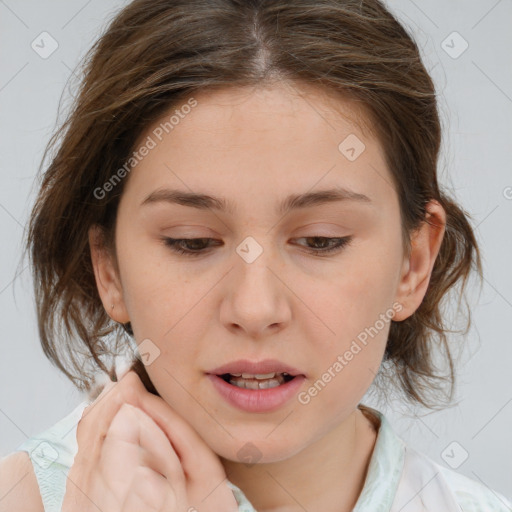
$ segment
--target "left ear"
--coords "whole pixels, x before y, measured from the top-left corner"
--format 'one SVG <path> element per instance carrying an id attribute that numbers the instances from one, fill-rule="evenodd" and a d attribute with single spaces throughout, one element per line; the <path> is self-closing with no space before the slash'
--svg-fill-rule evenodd
<path id="1" fill-rule="evenodd" d="M 446 212 L 437 200 L 431 200 L 426 206 L 426 218 L 411 237 L 411 254 L 405 257 L 395 299 L 404 308 L 393 317 L 393 321 L 402 321 L 412 315 L 420 305 L 426 293 L 435 261 L 440 249 L 446 226 Z"/>

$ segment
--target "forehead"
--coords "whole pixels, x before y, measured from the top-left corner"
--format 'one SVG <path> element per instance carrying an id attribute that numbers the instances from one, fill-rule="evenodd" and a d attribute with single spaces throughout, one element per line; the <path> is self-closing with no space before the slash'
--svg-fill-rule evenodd
<path id="1" fill-rule="evenodd" d="M 358 131 L 364 137 L 374 137 L 372 130 L 371 114 L 361 101 L 340 92 L 339 93 L 325 87 L 316 86 L 303 82 L 284 81 L 270 83 L 260 86 L 228 87 L 202 91 L 195 93 L 194 97 L 200 108 L 194 108 L 194 119 L 197 124 L 203 123 L 210 124 L 213 116 L 229 122 L 233 129 L 237 123 L 242 123 L 244 129 L 267 130 L 269 125 L 276 124 L 308 122 L 312 130 L 320 128 L 338 131 L 341 125 Z M 245 122 L 250 117 L 251 126 L 246 126 Z"/>
<path id="2" fill-rule="evenodd" d="M 140 202 L 157 188 L 167 186 L 190 192 L 201 192 L 219 196 L 229 196 L 234 202 L 259 195 L 275 196 L 276 200 L 292 193 L 300 193 L 309 189 L 342 186 L 375 198 L 378 203 L 383 192 L 388 194 L 392 190 L 383 152 L 377 139 L 371 132 L 371 125 L 360 103 L 312 86 L 280 83 L 262 88 L 228 88 L 212 91 L 201 91 L 193 95 L 195 107 L 179 109 L 187 104 L 187 98 L 170 109 L 141 135 L 135 149 L 149 143 L 153 147 L 131 172 L 125 192 Z"/>

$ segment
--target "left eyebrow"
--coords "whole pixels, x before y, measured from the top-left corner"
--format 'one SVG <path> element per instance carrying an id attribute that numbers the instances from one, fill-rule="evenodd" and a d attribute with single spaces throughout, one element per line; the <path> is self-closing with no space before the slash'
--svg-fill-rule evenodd
<path id="1" fill-rule="evenodd" d="M 284 215 L 293 210 L 316 206 L 328 203 L 344 201 L 353 201 L 363 204 L 371 205 L 372 201 L 368 196 L 342 187 L 337 187 L 333 188 L 299 194 L 291 194 L 278 204 L 275 212 L 279 215 Z M 162 202 L 181 205 L 203 210 L 210 209 L 233 214 L 237 211 L 235 204 L 223 198 L 200 193 L 195 193 L 174 189 L 169 189 L 165 188 L 156 190 L 151 193 L 142 201 L 141 206 L 151 204 Z"/>

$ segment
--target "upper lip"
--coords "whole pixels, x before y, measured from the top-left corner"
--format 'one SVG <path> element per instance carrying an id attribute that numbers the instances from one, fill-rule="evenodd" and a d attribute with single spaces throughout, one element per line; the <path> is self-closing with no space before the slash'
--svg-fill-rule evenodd
<path id="1" fill-rule="evenodd" d="M 208 371 L 207 373 L 218 375 L 240 373 L 246 373 L 254 375 L 258 374 L 277 373 L 287 373 L 292 376 L 305 375 L 299 370 L 283 362 L 273 359 L 267 359 L 257 362 L 246 360 L 240 360 L 234 361 Z"/>

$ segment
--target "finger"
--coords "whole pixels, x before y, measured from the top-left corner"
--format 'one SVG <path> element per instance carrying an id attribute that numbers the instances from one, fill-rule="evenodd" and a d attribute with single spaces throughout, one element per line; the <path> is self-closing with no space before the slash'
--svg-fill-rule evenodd
<path id="1" fill-rule="evenodd" d="M 148 393 L 141 402 L 140 408 L 149 415 L 167 436 L 180 460 L 186 477 L 191 480 L 202 481 L 206 479 L 217 484 L 225 477 L 225 473 L 218 457 L 191 426 L 159 396 Z"/>
<path id="2" fill-rule="evenodd" d="M 179 508 L 179 503 L 169 483 L 165 478 L 146 467 L 140 467 L 134 475 L 133 479 L 130 483 L 130 490 L 121 508 L 121 512 L 182 512 Z"/>
<path id="3" fill-rule="evenodd" d="M 232 491 L 227 485 L 227 480 L 224 468 L 221 463 L 219 458 L 192 427 L 165 402 L 161 397 L 148 393 L 142 401 L 142 408 L 155 422 L 167 436 L 179 458 L 186 478 L 186 484 L 187 499 L 192 501 L 199 510 L 218 510 L 218 504 L 222 502 L 222 509 L 226 511 L 238 511 L 238 507 Z"/>
<path id="4" fill-rule="evenodd" d="M 148 416 L 152 418 L 166 435 L 180 460 L 186 478 L 193 482 L 207 484 L 215 488 L 225 477 L 225 473 L 218 457 L 209 447 L 194 429 L 161 398 L 148 392 L 134 371 L 129 371 L 120 381 L 111 386 L 90 412 L 83 420 L 84 427 L 83 432 L 76 431 L 79 444 L 83 442 L 85 446 L 89 446 L 94 460 L 98 460 L 106 433 L 115 415 L 123 403 L 128 403 L 143 410 Z"/>
<path id="5" fill-rule="evenodd" d="M 149 395 L 136 373 L 132 371 L 127 373 L 121 381 L 108 383 L 93 403 L 84 409 L 76 430 L 76 437 L 79 449 L 79 455 L 91 464 L 99 460 L 103 443 L 111 423 L 123 403 L 128 403 L 139 408 L 144 393 Z"/>
<path id="6" fill-rule="evenodd" d="M 163 475 L 180 493 L 185 494 L 185 476 L 180 461 L 167 437 L 154 421 L 141 410 L 125 403 L 114 418 L 108 431 L 103 446 L 101 457 L 102 466 L 109 475 L 121 475 L 127 467 L 136 467 L 140 465 L 144 465 Z"/>
<path id="7" fill-rule="evenodd" d="M 176 509 L 165 506 L 161 509 L 166 512 L 177 510 L 191 511 L 206 510 L 221 510 L 225 512 L 238 512 L 238 506 L 231 489 L 226 486 L 218 485 L 220 481 L 215 481 L 213 486 L 201 482 L 200 489 L 195 492 L 187 488 L 184 473 L 179 460 L 166 436 L 154 421 L 141 410 L 125 403 L 114 419 L 108 432 L 103 447 L 102 456 L 106 462 L 104 475 L 113 475 L 111 491 L 117 496 L 125 496 L 132 492 L 130 480 L 122 474 L 125 467 L 134 467 L 138 464 L 148 467 L 166 478 L 173 490 L 173 495 L 178 503 L 189 503 L 191 498 L 197 508 L 189 507 Z M 219 509 L 218 504 L 223 504 Z"/>

